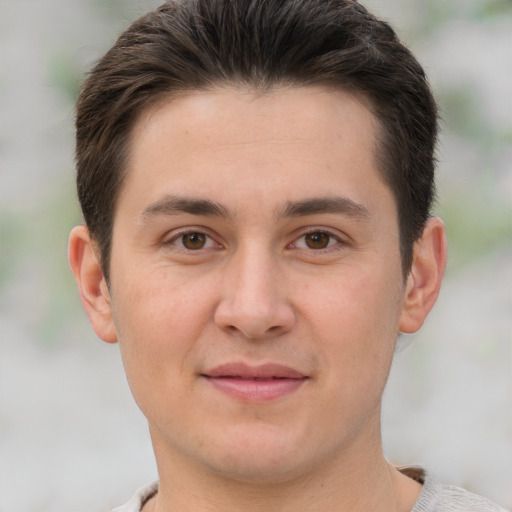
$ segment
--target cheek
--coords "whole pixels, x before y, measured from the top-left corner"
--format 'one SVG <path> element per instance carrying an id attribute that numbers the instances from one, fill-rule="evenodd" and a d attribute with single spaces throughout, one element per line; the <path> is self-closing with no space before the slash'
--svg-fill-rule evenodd
<path id="1" fill-rule="evenodd" d="M 358 273 L 351 273 L 351 277 L 345 276 L 336 284 L 323 288 L 329 290 L 329 295 L 312 297 L 309 303 L 309 315 L 311 319 L 312 335 L 317 339 L 322 341 L 326 364 L 335 370 L 330 375 L 344 376 L 343 386 L 363 387 L 382 386 L 386 379 L 393 354 L 398 331 L 400 312 L 400 288 L 397 283 L 385 277 L 385 269 L 380 273 L 365 274 L 360 268 Z"/>
<path id="2" fill-rule="evenodd" d="M 206 313 L 212 302 L 212 295 L 209 290 L 215 290 L 215 285 L 204 279 L 187 279 L 165 268 L 157 269 L 151 272 L 134 274 L 130 280 L 123 283 L 122 289 L 114 289 L 114 315 L 121 330 L 121 338 L 132 337 L 132 333 L 139 333 L 146 340 L 151 339 L 155 349 L 159 344 L 168 345 L 170 340 L 183 338 L 182 334 L 201 328 L 211 315 Z"/>
<path id="3" fill-rule="evenodd" d="M 193 364 L 192 353 L 196 342 L 211 317 L 212 299 L 207 295 L 205 287 L 200 283 L 195 286 L 171 283 L 164 279 L 150 279 L 146 276 L 136 276 L 122 289 L 114 290 L 114 317 L 123 361 L 129 382 L 136 399 L 139 391 L 154 389 L 155 381 L 161 380 L 161 385 L 174 387 L 174 381 L 181 377 L 181 373 Z"/>

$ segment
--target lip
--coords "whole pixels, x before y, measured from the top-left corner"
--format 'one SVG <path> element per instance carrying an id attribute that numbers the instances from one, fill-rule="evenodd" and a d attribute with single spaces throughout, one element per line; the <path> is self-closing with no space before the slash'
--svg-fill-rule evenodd
<path id="1" fill-rule="evenodd" d="M 288 395 L 299 389 L 310 377 L 288 366 L 273 363 L 255 366 L 237 362 L 220 365 L 201 374 L 214 388 L 233 398 L 247 402 L 268 402 Z"/>

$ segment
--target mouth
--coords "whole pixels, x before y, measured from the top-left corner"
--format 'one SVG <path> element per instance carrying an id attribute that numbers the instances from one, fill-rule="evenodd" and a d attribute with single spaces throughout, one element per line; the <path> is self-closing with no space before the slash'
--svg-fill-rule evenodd
<path id="1" fill-rule="evenodd" d="M 217 390 L 233 398 L 247 402 L 268 402 L 288 395 L 298 390 L 310 377 L 292 368 L 277 364 L 268 364 L 257 366 L 251 366 L 244 363 L 229 363 L 209 370 L 200 376 L 205 379 Z"/>

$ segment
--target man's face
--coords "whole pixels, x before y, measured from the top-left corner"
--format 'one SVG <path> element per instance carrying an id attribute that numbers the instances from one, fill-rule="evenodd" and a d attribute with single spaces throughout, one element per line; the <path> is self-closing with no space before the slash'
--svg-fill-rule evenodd
<path id="1" fill-rule="evenodd" d="M 399 329 L 404 294 L 396 206 L 391 192 L 379 176 L 374 159 L 377 122 L 367 108 L 351 94 L 314 88 L 291 88 L 260 95 L 233 89 L 199 92 L 173 99 L 144 115 L 133 130 L 127 178 L 120 195 L 114 225 L 111 266 L 111 297 L 115 326 L 131 390 L 149 423 L 158 456 L 165 455 L 247 481 L 279 480 L 316 469 L 378 447 L 380 402 Z"/>

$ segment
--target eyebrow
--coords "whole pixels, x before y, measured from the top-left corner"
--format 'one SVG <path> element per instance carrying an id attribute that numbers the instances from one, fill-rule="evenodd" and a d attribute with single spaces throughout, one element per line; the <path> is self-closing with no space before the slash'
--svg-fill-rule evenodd
<path id="1" fill-rule="evenodd" d="M 278 210 L 278 217 L 288 218 L 330 213 L 339 214 L 358 219 L 365 219 L 370 217 L 370 213 L 366 207 L 347 198 L 339 196 L 328 196 L 290 202 L 286 203 L 284 207 Z M 152 217 L 162 215 L 176 215 L 184 213 L 195 215 L 218 217 L 226 219 L 233 219 L 233 214 L 223 205 L 210 200 L 195 198 L 168 195 L 146 207 L 141 214 L 141 219 L 145 221 Z"/>
<path id="2" fill-rule="evenodd" d="M 232 216 L 227 209 L 227 208 L 220 204 L 212 201 L 203 199 L 174 196 L 168 195 L 146 207 L 141 214 L 142 220 L 146 220 L 152 217 L 160 215 L 176 215 L 184 213 L 195 215 L 209 216 L 225 218 L 229 218 Z"/>
<path id="3" fill-rule="evenodd" d="M 370 213 L 366 207 L 347 198 L 338 196 L 330 196 L 326 197 L 311 198 L 306 200 L 289 202 L 280 213 L 280 216 L 287 217 L 296 217 L 328 213 L 341 214 L 358 219 L 366 219 L 370 217 Z"/>

